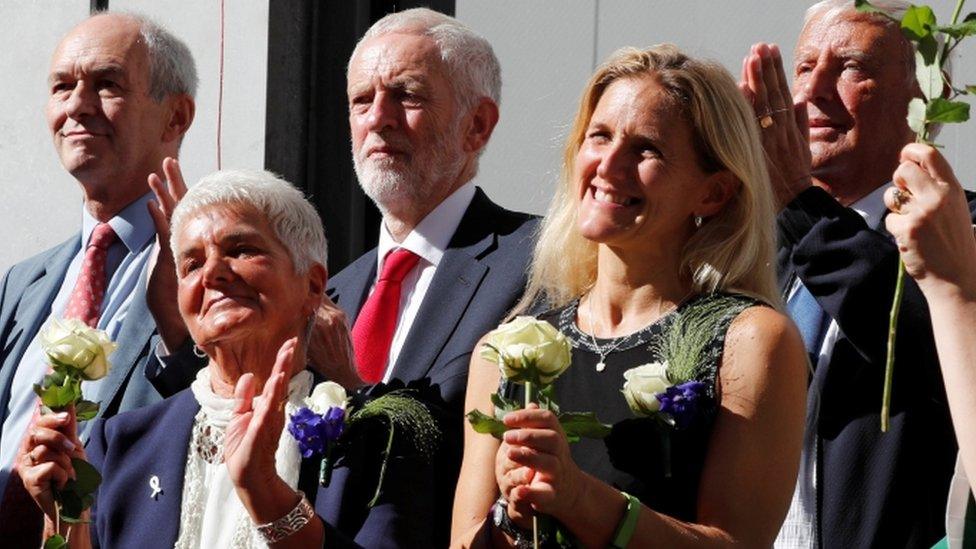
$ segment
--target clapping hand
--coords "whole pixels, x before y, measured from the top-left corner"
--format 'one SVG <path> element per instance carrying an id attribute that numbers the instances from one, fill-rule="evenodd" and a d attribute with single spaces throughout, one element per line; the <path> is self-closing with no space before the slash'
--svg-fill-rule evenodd
<path id="1" fill-rule="evenodd" d="M 287 396 L 288 381 L 295 370 L 298 340 L 292 337 L 282 345 L 278 352 L 274 366 L 264 385 L 261 395 L 255 396 L 257 381 L 252 373 L 242 374 L 235 387 L 233 416 L 226 430 L 224 445 L 224 460 L 228 468 L 231 480 L 237 488 L 244 487 L 253 491 L 277 476 L 275 465 L 275 455 L 285 420 L 283 409 Z"/>
<path id="2" fill-rule="evenodd" d="M 156 229 L 158 255 L 150 273 L 147 289 L 147 304 L 154 318 L 160 334 L 166 347 L 171 350 L 177 349 L 188 337 L 189 333 L 179 312 L 176 298 L 178 284 L 174 259 L 170 245 L 170 219 L 177 204 L 188 191 L 177 160 L 168 156 L 163 162 L 162 168 L 166 179 L 165 184 L 157 174 L 153 173 L 148 176 L 148 183 L 157 198 L 149 202 L 148 208 Z"/>
<path id="3" fill-rule="evenodd" d="M 739 85 L 740 90 L 753 107 L 760 130 L 760 137 L 765 150 L 771 186 L 776 197 L 778 209 L 783 207 L 797 195 L 811 185 L 811 153 L 809 147 L 809 130 L 805 102 L 795 104 L 787 81 L 779 48 L 775 45 L 759 43 L 752 46 L 750 54 L 744 57 Z"/>
<path id="4" fill-rule="evenodd" d="M 308 353 L 311 366 L 327 379 L 340 384 L 348 391 L 353 391 L 364 384 L 356 369 L 354 353 L 347 318 L 344 312 L 327 296 L 323 296 L 323 301 L 316 312 L 313 326 L 308 345 Z"/>

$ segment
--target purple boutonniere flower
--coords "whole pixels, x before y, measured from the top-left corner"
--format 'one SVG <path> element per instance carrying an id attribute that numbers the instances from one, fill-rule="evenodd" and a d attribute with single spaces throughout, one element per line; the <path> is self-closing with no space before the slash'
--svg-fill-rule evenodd
<path id="1" fill-rule="evenodd" d="M 670 386 L 663 392 L 655 395 L 660 404 L 659 411 L 671 417 L 674 422 L 676 428 L 681 429 L 686 428 L 693 420 L 698 410 L 700 398 L 705 397 L 707 387 L 704 382 L 693 380 L 681 384 Z"/>
<path id="2" fill-rule="evenodd" d="M 289 433 L 298 441 L 300 452 L 304 458 L 309 458 L 315 455 L 326 455 L 329 445 L 337 440 L 343 433 L 345 426 L 345 412 L 342 408 L 334 407 L 329 408 L 325 414 L 318 414 L 306 406 L 292 414 L 288 427 Z"/>

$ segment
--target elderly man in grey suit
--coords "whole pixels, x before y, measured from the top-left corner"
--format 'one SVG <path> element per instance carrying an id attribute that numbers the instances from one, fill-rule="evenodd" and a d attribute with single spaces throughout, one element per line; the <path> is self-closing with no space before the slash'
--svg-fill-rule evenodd
<path id="1" fill-rule="evenodd" d="M 347 84 L 354 163 L 361 186 L 383 213 L 378 246 L 330 279 L 329 294 L 351 321 L 356 370 L 349 375 L 370 384 L 382 381 L 426 386 L 425 394 L 441 425 L 442 441 L 434 463 L 388 472 L 386 491 L 413 494 L 410 509 L 366 509 L 371 479 L 344 468 L 338 470 L 329 491 L 335 516 L 325 518 L 366 547 L 387 544 L 409 547 L 448 546 L 452 498 L 460 461 L 464 393 L 470 356 L 479 338 L 498 324 L 522 292 L 535 222 L 531 216 L 504 209 L 492 202 L 476 184 L 478 161 L 499 118 L 500 67 L 489 43 L 453 18 L 423 8 L 385 16 L 368 30 L 350 58 Z M 337 314 L 333 308 L 321 314 L 335 325 Z M 321 366 L 330 360 L 313 354 L 313 361 Z"/>
<path id="2" fill-rule="evenodd" d="M 84 196 L 80 231 L 62 244 L 13 266 L 0 283 L 0 490 L 0 539 L 11 546 L 39 545 L 40 527 L 32 502 L 21 499 L 22 484 L 16 471 L 19 461 L 31 458 L 19 451 L 37 407 L 32 385 L 42 380 L 47 368 L 38 336 L 52 318 L 72 317 L 105 331 L 120 345 L 111 358 L 113 367 L 105 378 L 84 384 L 85 398 L 101 402 L 100 415 L 110 415 L 163 398 L 147 381 L 142 366 L 152 347 L 150 340 L 158 332 L 175 352 L 185 352 L 186 331 L 175 312 L 167 310 L 167 293 L 175 287 L 171 260 L 164 256 L 155 263 L 161 267 L 151 284 L 147 283 L 155 255 L 157 224 L 166 222 L 157 206 L 153 216 L 148 175 L 160 171 L 165 158 L 177 156 L 180 142 L 193 121 L 197 76 L 192 56 L 184 44 L 160 26 L 135 15 L 98 14 L 82 22 L 66 35 L 52 57 L 48 86 L 47 121 L 60 162 L 79 184 Z M 156 308 L 159 330 L 146 300 L 163 304 Z"/>

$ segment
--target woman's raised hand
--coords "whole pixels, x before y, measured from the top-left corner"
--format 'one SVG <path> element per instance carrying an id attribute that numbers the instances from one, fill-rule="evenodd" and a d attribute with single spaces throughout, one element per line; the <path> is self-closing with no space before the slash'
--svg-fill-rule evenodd
<path id="1" fill-rule="evenodd" d="M 75 478 L 75 471 L 71 464 L 71 458 L 85 458 L 85 452 L 77 433 L 77 424 L 72 406 L 70 411 L 40 415 L 29 429 L 20 452 L 20 462 L 15 464 L 24 483 L 25 488 L 47 516 L 53 520 L 55 516 L 54 488 L 61 489 L 69 479 Z"/>
<path id="2" fill-rule="evenodd" d="M 155 200 L 149 201 L 148 208 L 156 229 L 158 253 L 149 278 L 147 289 L 147 304 L 153 316 L 163 341 L 168 349 L 175 350 L 186 340 L 189 335 L 178 309 L 177 302 L 177 283 L 175 263 L 170 246 L 170 221 L 174 208 L 188 191 L 177 160 L 168 156 L 163 162 L 162 169 L 166 179 L 165 183 L 155 172 L 148 176 L 148 184 L 155 196 Z"/>
<path id="3" fill-rule="evenodd" d="M 541 409 L 533 404 L 526 409 L 509 412 L 503 420 L 509 430 L 503 436 L 504 444 L 499 448 L 514 467 L 504 476 L 510 479 L 504 487 L 499 481 L 499 489 L 508 490 L 510 517 L 514 506 L 515 511 L 525 513 L 528 505 L 536 511 L 561 519 L 572 513 L 583 487 L 584 474 L 572 459 L 566 437 L 555 415 L 550 411 Z M 527 473 L 518 470 L 527 468 Z"/>
<path id="4" fill-rule="evenodd" d="M 224 459 L 235 487 L 255 490 L 277 476 L 275 465 L 275 455 L 285 420 L 283 410 L 287 395 L 287 386 L 297 355 L 298 338 L 291 338 L 284 343 L 278 351 L 275 363 L 260 395 L 256 395 L 256 381 L 253 374 L 247 373 L 241 376 L 236 385 L 234 393 L 235 404 L 232 418 L 226 430 L 224 446 Z"/>
<path id="5" fill-rule="evenodd" d="M 809 147 L 809 130 L 805 102 L 794 103 L 778 46 L 757 42 L 743 61 L 739 89 L 753 107 L 760 129 L 760 137 L 766 153 L 770 182 L 777 199 L 777 208 L 781 208 L 812 184 L 811 173 L 811 153 Z"/>

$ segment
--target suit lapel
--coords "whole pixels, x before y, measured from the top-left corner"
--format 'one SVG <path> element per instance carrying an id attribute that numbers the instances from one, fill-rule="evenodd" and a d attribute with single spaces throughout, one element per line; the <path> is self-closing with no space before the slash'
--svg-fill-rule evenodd
<path id="1" fill-rule="evenodd" d="M 328 292 L 329 297 L 345 312 L 351 328 L 355 321 L 376 275 L 377 257 L 377 251 L 375 248 L 347 267 L 348 272 L 344 271 L 340 280 Z"/>
<path id="2" fill-rule="evenodd" d="M 156 328 L 155 323 L 146 303 L 146 276 L 143 272 L 135 289 L 120 331 L 116 340 L 121 343 L 110 359 L 112 365 L 104 381 L 104 385 L 99 399 L 102 404 L 99 411 L 98 417 L 102 416 L 119 395 L 120 390 L 130 376 L 143 375 L 143 372 L 132 372 L 145 355 L 145 350 Z M 86 422 L 81 435 L 86 438 L 93 422 Z"/>
<path id="3" fill-rule="evenodd" d="M 76 235 L 58 247 L 44 263 L 24 290 L 16 304 L 4 311 L 5 316 L 0 327 L 12 321 L 13 325 L 7 340 L 14 343 L 3 350 L 5 357 L 0 372 L 0 402 L 4 404 L 0 409 L 0 422 L 6 419 L 7 407 L 11 383 L 20 361 L 29 344 L 49 316 L 52 304 L 59 291 L 72 258 L 79 246 L 79 236 Z"/>
<path id="4" fill-rule="evenodd" d="M 496 236 L 483 218 L 491 204 L 479 188 L 439 264 L 419 310 L 394 366 L 393 377 L 407 381 L 423 378 L 430 370 L 457 327 L 488 270 L 479 258 L 495 245 Z"/>

